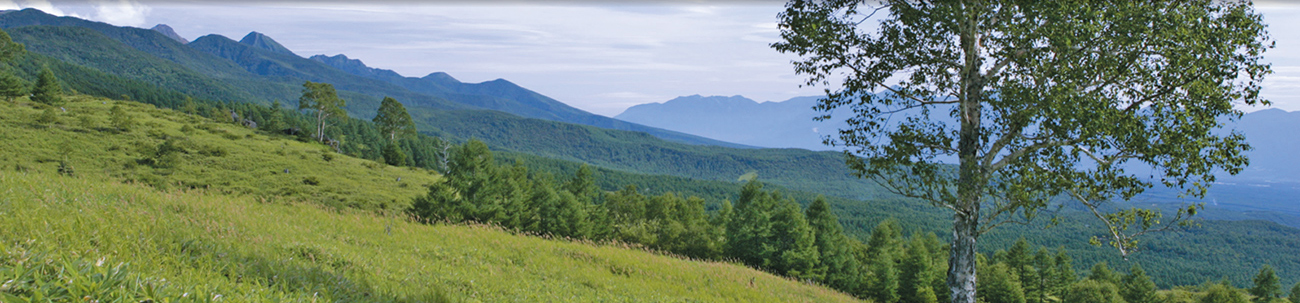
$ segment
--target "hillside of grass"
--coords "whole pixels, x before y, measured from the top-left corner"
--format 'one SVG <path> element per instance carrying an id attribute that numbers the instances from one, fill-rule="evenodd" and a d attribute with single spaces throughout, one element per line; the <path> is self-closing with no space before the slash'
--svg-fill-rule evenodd
<path id="1" fill-rule="evenodd" d="M 0 184 L 0 278 L 9 281 L 0 292 L 0 302 L 23 302 L 29 299 L 72 300 L 181 302 L 194 301 L 496 302 L 503 301 L 816 302 L 855 301 L 846 295 L 732 264 L 683 260 L 618 245 L 603 245 L 518 235 L 490 227 L 418 224 L 384 210 L 399 209 L 441 177 L 426 170 L 393 167 L 327 152 L 326 147 L 138 103 L 72 95 L 61 108 L 40 109 L 24 99 L 0 104 Z M 132 125 L 124 130 L 109 114 L 115 106 L 131 117 Z M 172 156 L 158 156 L 161 149 L 173 149 Z"/>

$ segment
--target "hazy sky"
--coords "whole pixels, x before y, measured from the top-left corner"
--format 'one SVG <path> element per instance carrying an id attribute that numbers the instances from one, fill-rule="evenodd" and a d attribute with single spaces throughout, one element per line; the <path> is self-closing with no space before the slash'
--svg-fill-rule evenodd
<path id="1" fill-rule="evenodd" d="M 463 2 L 423 2 L 383 1 L 363 4 L 300 2 L 131 1 L 123 0 L 84 2 L 0 0 L 0 9 L 34 7 L 56 15 L 69 15 L 124 26 L 149 27 L 161 23 L 172 27 L 183 37 L 191 40 L 207 34 L 218 34 L 237 40 L 251 31 L 263 32 L 301 56 L 345 54 L 372 67 L 393 70 L 403 75 L 418 77 L 442 70 L 467 83 L 503 78 L 578 108 L 612 117 L 632 105 L 664 101 L 683 95 L 742 95 L 758 101 L 779 101 L 797 96 L 819 95 L 823 88 L 799 88 L 802 77 L 795 75 L 789 62 L 796 57 L 777 53 L 767 45 L 780 39 L 774 22 L 784 3 L 780 1 L 640 1 L 628 4 L 587 1 L 547 2 L 539 5 L 522 2 L 502 2 L 486 5 Z M 1291 38 L 1300 33 L 1300 6 L 1266 1 L 1258 6 L 1278 47 L 1265 54 L 1276 72 L 1265 81 L 1265 97 L 1275 101 L 1274 107 L 1290 111 L 1300 110 L 1300 41 Z"/>

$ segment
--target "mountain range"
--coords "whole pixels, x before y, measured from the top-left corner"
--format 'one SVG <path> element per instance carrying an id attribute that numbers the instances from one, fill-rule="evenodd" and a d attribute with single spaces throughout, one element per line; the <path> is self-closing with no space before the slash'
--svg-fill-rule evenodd
<path id="1" fill-rule="evenodd" d="M 295 105 L 303 81 L 332 83 L 348 102 L 349 116 L 369 120 L 383 96 L 395 97 L 407 106 L 421 133 L 455 142 L 479 139 L 526 165 L 559 167 L 570 172 L 583 163 L 593 165 L 646 192 L 699 191 L 706 183 L 736 185 L 739 179 L 757 178 L 796 197 L 829 196 L 847 231 L 860 237 L 879 221 L 889 217 L 901 218 L 908 227 L 927 231 L 942 230 L 948 214 L 924 204 L 884 193 L 871 181 L 858 178 L 845 167 L 842 153 L 830 151 L 813 151 L 797 148 L 752 148 L 760 143 L 741 142 L 735 143 L 599 116 L 582 111 L 502 79 L 480 83 L 462 83 L 446 73 L 434 73 L 419 78 L 403 76 L 389 70 L 377 69 L 343 55 L 301 57 L 264 35 L 253 32 L 239 41 L 218 35 L 206 35 L 188 43 L 166 34 L 161 25 L 154 30 L 117 26 L 67 17 L 58 17 L 30 9 L 0 14 L 0 25 L 66 81 L 64 85 L 90 95 L 160 100 L 152 104 L 176 104 L 187 97 L 212 101 Z M 810 116 L 791 117 L 760 116 L 766 112 L 809 113 L 811 98 L 798 98 L 783 102 L 753 103 L 772 108 L 752 111 L 754 117 L 733 119 L 731 123 L 778 132 L 785 121 L 804 145 L 821 140 L 796 134 L 823 134 L 837 127 L 799 123 L 812 120 Z M 1057 233 L 1078 236 L 1093 232 L 1087 225 L 1075 224 L 1069 229 L 1049 231 L 1017 229 L 1011 234 L 989 234 L 982 249 L 1014 242 L 1013 234 L 1023 233 L 1042 240 L 1041 245 L 1066 245 Z M 1149 258 L 1193 258 L 1179 254 L 1178 246 L 1152 252 Z M 129 89 L 130 85 L 152 85 L 166 94 L 142 95 Z M 743 97 L 724 98 L 712 106 L 744 106 Z M 1105 248 L 1080 247 L 1096 260 Z M 1290 230 L 1270 222 L 1250 222 L 1255 226 Z M 30 78 L 37 66 L 23 66 Z M 722 193 L 719 200 L 736 198 Z M 83 78 L 109 79 L 89 82 Z"/>

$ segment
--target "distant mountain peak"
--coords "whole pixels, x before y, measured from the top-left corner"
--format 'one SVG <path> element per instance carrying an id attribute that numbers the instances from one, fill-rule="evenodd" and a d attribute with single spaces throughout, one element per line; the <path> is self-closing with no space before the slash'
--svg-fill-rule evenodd
<path id="1" fill-rule="evenodd" d="M 187 44 L 190 42 L 178 34 L 169 26 L 165 24 L 159 24 L 154 27 L 150 30 L 156 31 L 162 34 L 167 37 L 177 41 L 183 44 Z"/>
<path id="2" fill-rule="evenodd" d="M 285 54 L 294 56 L 298 56 L 287 48 L 277 42 L 270 37 L 261 33 L 254 31 L 252 31 L 240 40 L 240 43 L 267 50 L 277 53 Z"/>
<path id="3" fill-rule="evenodd" d="M 432 80 L 439 83 L 461 83 L 461 82 L 447 73 L 443 72 L 435 72 L 428 75 L 422 78 L 428 80 Z"/>

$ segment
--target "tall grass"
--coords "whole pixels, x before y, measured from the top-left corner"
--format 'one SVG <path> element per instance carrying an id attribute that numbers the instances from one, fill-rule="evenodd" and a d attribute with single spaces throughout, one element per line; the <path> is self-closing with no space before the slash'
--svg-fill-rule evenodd
<path id="1" fill-rule="evenodd" d="M 180 137 L 183 125 L 212 123 L 169 111 L 131 105 L 142 125 L 131 131 L 103 131 L 101 126 L 82 127 L 74 114 L 108 121 L 102 114 L 116 101 L 83 100 L 67 105 L 70 113 L 51 125 L 35 125 L 28 116 L 41 112 L 25 105 L 0 104 L 0 187 L 0 302 L 209 302 L 712 302 L 851 302 L 855 299 L 831 290 L 786 279 L 733 264 L 684 260 L 615 245 L 599 245 L 518 235 L 485 226 L 422 225 L 380 211 L 340 209 L 338 201 L 350 201 L 370 209 L 401 207 L 403 199 L 424 190 L 419 182 L 435 182 L 440 177 L 424 172 L 367 164 L 372 162 L 340 156 L 329 161 L 309 156 L 315 145 L 271 137 L 223 124 L 211 125 L 233 135 L 193 130 L 184 136 L 196 151 L 205 144 L 229 143 L 225 156 L 185 153 L 179 166 L 171 169 L 128 164 L 146 155 L 129 146 L 162 144 L 154 129 Z M 321 184 L 290 194 L 276 192 L 302 184 L 265 171 L 268 167 L 299 165 L 290 170 L 318 177 Z M 71 176 L 58 173 L 58 161 L 72 162 L 77 172 Z M 167 181 L 161 185 L 130 178 L 134 175 L 152 174 Z M 417 185 L 402 186 L 389 181 L 400 177 Z M 208 182 L 209 186 L 187 186 L 185 182 Z M 321 189 L 329 183 L 346 184 L 337 188 Z"/>

